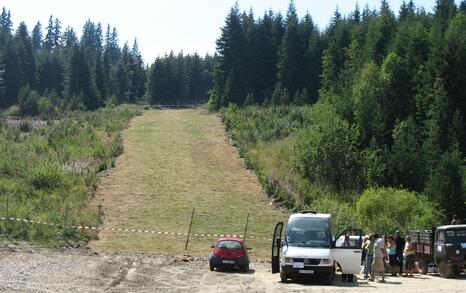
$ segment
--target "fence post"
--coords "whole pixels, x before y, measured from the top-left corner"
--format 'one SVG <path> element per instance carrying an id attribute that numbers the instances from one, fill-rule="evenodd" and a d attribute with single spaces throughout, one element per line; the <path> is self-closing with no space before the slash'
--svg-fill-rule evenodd
<path id="1" fill-rule="evenodd" d="M 4 232 L 5 237 L 9 236 L 8 235 L 7 228 L 8 230 L 9 213 L 9 193 L 7 193 L 6 196 L 6 200 L 5 213 L 5 217 Z"/>
<path id="2" fill-rule="evenodd" d="M 243 238 L 245 242 L 247 237 L 247 232 L 248 228 L 249 218 L 250 214 L 248 212 L 247 216 L 245 228 L 244 234 Z"/>
<path id="3" fill-rule="evenodd" d="M 67 239 L 66 241 L 66 230 L 68 219 L 68 206 L 66 200 L 65 202 L 64 218 L 63 221 L 63 228 L 62 226 L 63 230 L 62 232 L 63 234 L 63 239 L 66 244 Z"/>
<path id="4" fill-rule="evenodd" d="M 192 214 L 189 227 L 188 233 L 185 246 L 185 250 L 187 250 L 188 245 L 189 241 L 189 239 L 191 231 L 193 219 L 195 211 L 195 208 L 193 208 Z"/>

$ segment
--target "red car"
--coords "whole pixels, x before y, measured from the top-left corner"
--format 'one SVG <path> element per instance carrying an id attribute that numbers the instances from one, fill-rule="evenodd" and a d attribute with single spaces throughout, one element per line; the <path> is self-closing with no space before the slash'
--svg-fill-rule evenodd
<path id="1" fill-rule="evenodd" d="M 249 272 L 249 263 L 248 250 L 243 240 L 244 239 L 232 237 L 227 238 L 222 238 L 218 239 L 215 245 L 210 247 L 214 248 L 213 249 L 209 259 L 210 265 L 210 269 L 212 272 L 215 268 L 219 269 L 230 268 L 238 268 L 245 272 Z"/>

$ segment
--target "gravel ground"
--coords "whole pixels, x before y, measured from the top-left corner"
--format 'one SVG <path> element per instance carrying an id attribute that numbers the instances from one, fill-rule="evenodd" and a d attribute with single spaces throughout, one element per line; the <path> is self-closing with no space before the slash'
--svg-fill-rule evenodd
<path id="1" fill-rule="evenodd" d="M 104 291 L 117 292 L 191 292 L 299 292 L 307 291 L 318 292 L 371 292 L 375 290 L 385 292 L 466 292 L 466 275 L 453 279 L 444 279 L 434 275 L 417 275 L 412 279 L 389 277 L 386 283 L 368 282 L 362 279 L 350 284 L 341 282 L 339 275 L 333 286 L 325 286 L 314 282 L 283 284 L 279 282 L 279 276 L 270 274 L 270 263 L 252 263 L 250 273 L 209 271 L 207 259 L 199 258 L 186 262 L 181 259 L 170 256 L 134 254 L 95 253 L 87 249 L 45 249 L 26 246 L 2 246 L 0 250 L 0 292 L 100 292 Z"/>

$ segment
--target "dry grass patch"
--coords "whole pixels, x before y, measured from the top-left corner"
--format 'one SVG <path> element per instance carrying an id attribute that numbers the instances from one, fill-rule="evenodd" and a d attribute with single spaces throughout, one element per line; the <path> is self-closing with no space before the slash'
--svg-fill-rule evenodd
<path id="1" fill-rule="evenodd" d="M 123 134 L 125 149 L 125 153 L 118 159 L 116 169 L 100 184 L 95 203 L 102 204 L 105 214 L 105 225 L 136 229 L 155 230 L 186 233 L 188 229 L 192 208 L 197 208 L 191 233 L 243 234 L 247 214 L 250 212 L 249 235 L 271 238 L 275 223 L 287 216 L 270 206 L 266 196 L 262 191 L 255 175 L 246 170 L 236 151 L 228 144 L 223 126 L 218 116 L 209 114 L 204 110 L 156 110 L 145 112 L 144 116 L 136 118 L 129 129 Z M 184 237 L 174 237 L 153 235 L 115 233 L 101 233 L 101 240 L 91 243 L 95 248 L 103 250 L 184 254 Z M 197 255 L 207 255 L 214 239 L 194 238 L 187 253 Z M 264 258 L 269 256 L 270 245 L 268 241 L 250 240 L 250 244 L 254 249 L 254 255 Z"/>

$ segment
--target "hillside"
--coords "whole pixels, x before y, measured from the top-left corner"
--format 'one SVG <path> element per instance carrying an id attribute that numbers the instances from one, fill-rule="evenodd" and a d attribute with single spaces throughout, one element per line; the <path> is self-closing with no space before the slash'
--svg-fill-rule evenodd
<path id="1" fill-rule="evenodd" d="M 246 169 L 236 150 L 229 144 L 223 125 L 218 117 L 203 110 L 157 110 L 145 112 L 143 116 L 134 119 L 130 127 L 123 135 L 125 153 L 118 158 L 115 169 L 98 187 L 95 204 L 101 204 L 105 215 L 105 227 L 114 227 L 180 233 L 187 233 L 192 210 L 196 209 L 191 233 L 228 234 L 243 234 L 248 213 L 250 214 L 248 235 L 270 239 L 275 223 L 286 216 L 270 205 L 255 176 Z M 190 241 L 187 252 L 184 251 L 186 236 L 158 235 L 153 234 L 103 231 L 100 235 L 100 240 L 92 242 L 92 247 L 100 251 L 153 252 L 179 255 L 184 254 L 207 255 L 216 237 L 195 237 Z M 270 241 L 265 239 L 249 239 L 248 244 L 253 247 L 253 255 L 268 258 Z"/>

